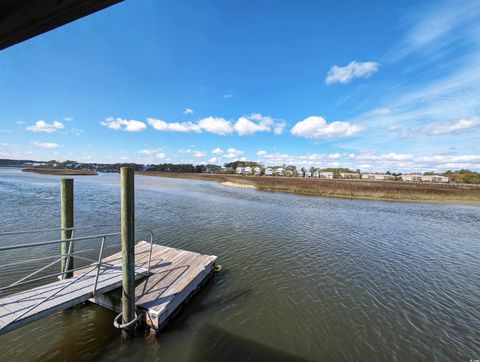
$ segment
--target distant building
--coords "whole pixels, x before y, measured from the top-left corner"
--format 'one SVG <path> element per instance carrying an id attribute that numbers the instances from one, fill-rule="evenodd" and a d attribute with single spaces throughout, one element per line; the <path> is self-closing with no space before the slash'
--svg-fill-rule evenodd
<path id="1" fill-rule="evenodd" d="M 271 168 L 266 168 L 265 173 L 266 176 L 273 176 L 273 169 Z"/>
<path id="2" fill-rule="evenodd" d="M 319 178 L 320 176 L 320 172 L 319 171 L 315 171 L 313 174 L 314 179 L 315 178 Z"/>
<path id="3" fill-rule="evenodd" d="M 422 177 L 421 175 L 422 182 L 426 182 L 443 183 L 447 183 L 449 182 L 449 178 L 444 176 L 436 175 L 423 175 Z"/>
<path id="4" fill-rule="evenodd" d="M 245 167 L 243 170 L 243 174 L 246 175 L 251 175 L 252 173 L 252 168 L 250 167 Z"/>
<path id="5" fill-rule="evenodd" d="M 304 175 L 303 171 L 302 170 L 298 170 L 297 168 L 297 176 L 299 177 L 303 177 Z"/>
<path id="6" fill-rule="evenodd" d="M 261 175 L 261 171 L 260 167 L 255 167 L 254 170 L 254 176 L 259 176 Z"/>
<path id="7" fill-rule="evenodd" d="M 393 180 L 395 177 L 393 175 L 385 174 L 371 173 L 369 174 L 362 174 L 361 177 L 362 179 L 366 179 L 374 181 L 382 181 Z"/>
<path id="8" fill-rule="evenodd" d="M 418 174 L 405 174 L 401 176 L 402 181 L 411 182 L 421 182 L 422 180 L 422 175 Z"/>
<path id="9" fill-rule="evenodd" d="M 278 176 L 284 176 L 285 174 L 285 170 L 281 167 L 275 169 L 275 174 Z"/>
<path id="10" fill-rule="evenodd" d="M 305 173 L 305 177 L 311 177 L 312 175 L 313 174 L 309 171 L 306 171 Z"/>
<path id="11" fill-rule="evenodd" d="M 243 174 L 243 168 L 241 167 L 237 167 L 236 170 L 236 174 L 241 174 L 239 175 Z"/>
<path id="12" fill-rule="evenodd" d="M 360 174 L 359 173 L 349 172 L 341 172 L 340 175 L 341 178 L 346 179 L 358 179 L 360 178 Z"/>
<path id="13" fill-rule="evenodd" d="M 333 179 L 333 172 L 320 172 L 319 175 L 320 178 Z"/>

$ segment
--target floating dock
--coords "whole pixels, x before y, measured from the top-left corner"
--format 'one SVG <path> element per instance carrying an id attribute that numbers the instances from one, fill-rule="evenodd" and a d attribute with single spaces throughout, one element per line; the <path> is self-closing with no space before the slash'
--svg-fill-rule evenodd
<path id="1" fill-rule="evenodd" d="M 147 323 L 156 330 L 161 329 L 184 303 L 213 275 L 216 257 L 154 244 L 144 241 L 139 241 L 135 246 L 135 277 L 136 281 L 135 296 L 135 302 L 138 314 L 143 315 Z M 88 301 L 95 303 L 118 312 L 121 311 L 122 253 L 120 252 L 103 259 L 99 270 L 95 296 L 93 293 L 97 271 L 97 266 L 91 266 L 75 271 L 72 278 L 67 279 L 33 288 L 24 292 L 16 293 L 0 299 L 0 335 L 23 326 L 46 316 Z M 150 258 L 150 274 L 146 275 Z"/>
<path id="2" fill-rule="evenodd" d="M 146 278 L 137 281 L 135 291 L 135 303 L 138 310 L 146 312 L 146 322 L 156 330 L 161 329 L 184 303 L 213 275 L 215 264 L 217 257 L 169 247 L 153 244 L 150 265 L 150 275 Z M 104 307 L 121 312 L 121 289 L 110 292 L 99 295 L 91 301 Z M 150 249 L 150 242 L 140 241 L 135 246 L 135 264 L 137 268 L 147 268 Z M 121 252 L 104 259 L 104 262 L 115 264 L 121 263 Z"/>

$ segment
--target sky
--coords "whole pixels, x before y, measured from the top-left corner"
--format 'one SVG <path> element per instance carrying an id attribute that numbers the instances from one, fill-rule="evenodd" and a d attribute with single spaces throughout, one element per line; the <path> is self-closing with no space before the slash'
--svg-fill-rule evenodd
<path id="1" fill-rule="evenodd" d="M 480 171 L 480 4 L 477 0 L 447 1 L 370 1 L 266 0 L 222 1 L 190 0 L 183 1 L 128 0 L 16 45 L 0 52 L 0 158 L 47 160 L 75 160 L 81 162 L 112 162 L 220 164 L 237 160 L 261 161 L 267 166 L 292 164 L 302 167 L 345 167 L 364 171 L 397 172 L 441 171 L 464 168 Z"/>

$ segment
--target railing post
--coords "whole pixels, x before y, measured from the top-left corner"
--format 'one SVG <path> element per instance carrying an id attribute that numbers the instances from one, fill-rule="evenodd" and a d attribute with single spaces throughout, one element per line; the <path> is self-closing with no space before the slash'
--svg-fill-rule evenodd
<path id="1" fill-rule="evenodd" d="M 71 178 L 61 178 L 61 227 L 62 229 L 74 227 L 74 180 Z M 63 256 L 61 262 L 61 272 L 64 272 L 73 269 L 73 257 L 67 257 Z M 61 251 L 62 255 L 67 255 L 69 251 L 73 252 L 73 242 L 61 242 Z M 61 230 L 61 240 L 67 240 L 72 238 L 73 230 Z M 62 274 L 62 279 L 71 278 L 73 275 L 73 271 L 66 274 Z"/>
<path id="2" fill-rule="evenodd" d="M 125 324 L 135 319 L 135 279 L 134 260 L 135 256 L 134 247 L 135 230 L 134 219 L 134 169 L 130 167 L 124 167 L 120 169 L 121 183 L 121 235 L 122 257 L 122 324 Z M 123 329 L 122 330 L 122 336 L 127 339 L 134 336 L 135 328 L 135 323 Z"/>

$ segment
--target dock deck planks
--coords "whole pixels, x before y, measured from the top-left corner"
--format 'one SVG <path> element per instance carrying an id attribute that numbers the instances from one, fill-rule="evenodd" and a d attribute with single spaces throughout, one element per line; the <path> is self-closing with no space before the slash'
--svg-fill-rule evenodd
<path id="1" fill-rule="evenodd" d="M 135 245 L 136 286 L 135 293 L 136 304 L 137 308 L 148 312 L 147 323 L 158 329 L 164 326 L 170 318 L 208 278 L 212 275 L 217 257 L 154 244 L 152 250 L 149 276 L 145 277 L 150 249 L 150 243 L 142 241 Z M 55 312 L 69 308 L 89 300 L 93 302 L 118 312 L 121 310 L 121 285 L 122 278 L 121 262 L 121 251 L 101 260 L 105 263 L 115 266 L 113 268 L 101 267 L 95 299 L 92 293 L 96 273 L 96 269 L 90 266 L 74 272 L 73 278 L 44 285 L 22 292 L 10 295 L 0 299 L 0 335 L 30 323 Z M 66 288 L 56 295 L 11 323 L 11 321 L 42 300 L 64 287 Z"/>
<path id="2" fill-rule="evenodd" d="M 77 304 L 87 301 L 93 296 L 93 290 L 97 269 L 93 267 L 90 267 L 81 273 L 78 273 L 71 278 L 36 287 L 32 289 L 10 295 L 0 299 L 0 335 L 6 333 L 58 311 L 72 307 Z M 116 264 L 113 268 L 101 267 L 97 286 L 97 294 L 102 294 L 115 289 L 121 286 L 122 278 L 121 264 Z M 143 277 L 147 269 L 137 266 L 135 275 L 136 279 Z M 43 300 L 45 301 L 33 309 L 25 313 L 30 308 Z"/>
<path id="3" fill-rule="evenodd" d="M 152 250 L 150 276 L 138 282 L 135 290 L 136 302 L 137 307 L 148 312 L 150 318 L 147 318 L 147 323 L 152 324 L 155 329 L 163 327 L 169 319 L 177 310 L 203 283 L 213 272 L 217 257 L 154 244 Z M 100 295 L 96 298 L 95 303 L 114 310 L 120 313 L 120 292 L 117 290 L 112 292 Z M 135 264 L 146 269 L 150 244 L 141 240 L 135 247 Z M 116 264 L 121 258 L 121 253 L 117 253 L 104 260 Z"/>

